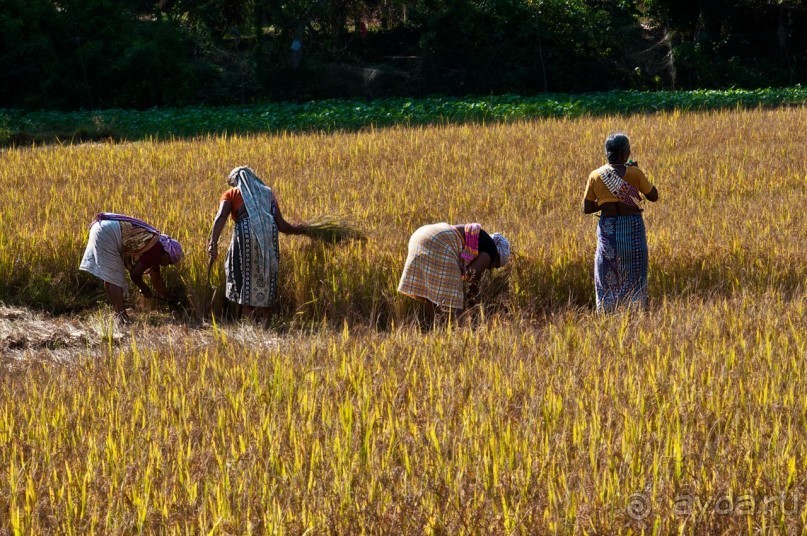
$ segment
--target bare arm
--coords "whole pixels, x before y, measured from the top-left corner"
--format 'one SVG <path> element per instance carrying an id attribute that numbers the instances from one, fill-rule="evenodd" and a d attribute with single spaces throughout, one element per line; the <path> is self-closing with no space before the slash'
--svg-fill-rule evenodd
<path id="1" fill-rule="evenodd" d="M 158 297 L 163 299 L 167 299 L 167 291 L 164 283 L 162 279 L 159 265 L 152 268 L 148 273 L 153 287 Z"/>
<path id="2" fill-rule="evenodd" d="M 473 286 L 477 284 L 484 270 L 491 268 L 491 259 L 487 252 L 480 252 L 478 256 L 471 261 L 466 270 L 465 277 L 471 284 Z"/>
<path id="3" fill-rule="evenodd" d="M 230 214 L 232 205 L 229 201 L 221 201 L 219 209 L 214 219 L 211 235 L 208 246 L 208 255 L 211 260 L 216 260 L 218 253 L 218 242 L 222 231 Z"/>
<path id="4" fill-rule="evenodd" d="M 478 293 L 478 287 L 479 281 L 484 270 L 491 268 L 491 259 L 487 252 L 480 252 L 478 256 L 470 262 L 466 271 L 466 277 L 469 282 L 468 298 L 469 298 L 468 307 L 473 306 Z"/>
<path id="5" fill-rule="evenodd" d="M 300 235 L 305 233 L 305 226 L 301 224 L 291 224 L 283 218 L 279 205 L 276 204 L 274 218 L 277 225 L 278 231 L 285 234 Z"/>
<path id="6" fill-rule="evenodd" d="M 585 190 L 583 196 L 583 214 L 592 214 L 598 212 L 600 209 L 596 200 L 596 196 L 592 190 L 592 176 L 590 175 L 587 182 Z"/>
<path id="7" fill-rule="evenodd" d="M 132 280 L 140 290 L 143 295 L 147 297 L 151 295 L 151 290 L 149 286 L 144 282 L 143 277 L 144 272 L 145 268 L 142 262 L 138 261 L 131 269 L 130 274 Z"/>
<path id="8" fill-rule="evenodd" d="M 645 193 L 645 197 L 648 201 L 655 202 L 659 199 L 659 195 L 657 190 L 655 186 L 653 186 L 651 190 L 646 195 Z"/>

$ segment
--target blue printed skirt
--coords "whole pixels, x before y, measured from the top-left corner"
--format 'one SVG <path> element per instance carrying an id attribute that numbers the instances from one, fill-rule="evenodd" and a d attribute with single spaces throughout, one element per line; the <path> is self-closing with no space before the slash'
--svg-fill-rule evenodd
<path id="1" fill-rule="evenodd" d="M 647 306 L 647 290 L 648 252 L 645 227 L 643 217 L 639 214 L 599 218 L 597 232 L 597 244 L 594 273 L 597 311 L 611 312 L 621 304 L 634 304 L 643 307 Z"/>

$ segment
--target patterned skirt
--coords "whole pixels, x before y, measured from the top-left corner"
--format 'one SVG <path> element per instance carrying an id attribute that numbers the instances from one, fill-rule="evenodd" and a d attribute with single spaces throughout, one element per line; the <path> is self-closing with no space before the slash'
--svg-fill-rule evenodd
<path id="1" fill-rule="evenodd" d="M 597 246 L 594 272 L 597 310 L 605 312 L 613 311 L 620 304 L 635 304 L 646 308 L 648 296 L 647 291 L 648 251 L 644 221 L 640 214 L 609 217 L 600 217 L 597 231 Z"/>
<path id="2" fill-rule="evenodd" d="M 398 289 L 401 294 L 428 300 L 441 307 L 456 309 L 464 309 L 464 287 L 460 257 L 463 246 L 462 239 L 454 227 L 446 223 L 440 223 L 420 227 L 409 240 L 408 254 Z"/>
<path id="3" fill-rule="evenodd" d="M 242 305 L 258 307 L 272 307 L 274 304 L 277 285 L 277 273 L 272 274 L 268 279 L 264 277 L 259 268 L 257 253 L 258 243 L 249 226 L 249 217 L 244 217 L 236 223 L 225 261 L 226 287 L 226 296 L 228 300 Z M 279 260 L 278 233 L 275 228 L 273 244 L 259 246 L 274 248 Z"/>

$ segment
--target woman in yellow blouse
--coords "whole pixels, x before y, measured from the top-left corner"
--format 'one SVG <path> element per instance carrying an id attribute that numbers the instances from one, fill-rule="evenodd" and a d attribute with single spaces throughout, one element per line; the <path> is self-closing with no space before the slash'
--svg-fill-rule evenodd
<path id="1" fill-rule="evenodd" d="M 642 215 L 642 196 L 653 203 L 658 200 L 658 192 L 635 162 L 629 160 L 631 152 L 629 139 L 626 135 L 620 133 L 609 136 L 605 143 L 607 164 L 593 171 L 589 176 L 584 196 L 583 212 L 587 214 L 600 213 L 597 234 L 598 239 L 595 260 L 595 285 L 597 309 L 606 312 L 613 311 L 618 305 L 634 303 L 646 308 L 647 298 L 648 253 L 645 227 Z"/>

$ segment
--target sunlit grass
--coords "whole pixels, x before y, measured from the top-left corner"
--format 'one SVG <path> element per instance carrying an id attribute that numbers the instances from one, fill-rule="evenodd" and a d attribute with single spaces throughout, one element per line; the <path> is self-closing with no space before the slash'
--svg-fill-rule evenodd
<path id="1" fill-rule="evenodd" d="M 265 533 L 280 527 L 289 532 L 511 532 L 614 532 L 656 523 L 663 534 L 685 524 L 695 532 L 766 527 L 781 533 L 804 522 L 806 447 L 802 439 L 805 416 L 805 302 L 765 295 L 669 302 L 648 314 L 603 316 L 571 310 L 542 321 L 497 321 L 474 330 L 449 328 L 425 334 L 407 327 L 388 334 L 367 330 L 288 335 L 258 350 L 254 344 L 268 333 L 231 332 L 200 348 L 193 333 L 176 333 L 170 346 L 142 350 L 134 339 L 96 359 L 65 365 L 43 365 L 4 375 L 0 381 L 0 455 L 6 470 L 0 479 L 0 508 L 7 526 L 18 532 L 168 532 Z M 672 499 L 688 493 L 712 501 L 728 493 L 753 495 L 757 499 L 784 494 L 799 501 L 797 511 L 758 508 L 752 516 L 702 514 L 688 518 L 674 515 Z M 638 521 L 625 513 L 630 496 L 644 492 L 653 508 Z M 144 327 L 145 340 L 156 334 Z"/>
<path id="2" fill-rule="evenodd" d="M 595 220 L 580 214 L 580 199 L 588 172 L 602 163 L 602 141 L 608 132 L 619 129 L 632 135 L 634 155 L 660 189 L 662 201 L 648 210 L 652 298 L 774 289 L 789 293 L 802 285 L 807 275 L 799 229 L 807 228 L 803 203 L 807 179 L 801 135 L 807 125 L 807 112 L 797 109 L 684 115 L 680 114 L 547 121 L 485 127 L 471 126 L 382 130 L 348 134 L 208 138 L 192 141 L 3 150 L 0 252 L 0 299 L 14 303 L 42 305 L 56 310 L 75 309 L 101 297 L 98 282 L 76 270 L 94 213 L 114 210 L 143 218 L 182 241 L 188 254 L 178 268 L 166 270 L 175 293 L 185 296 L 191 314 L 202 315 L 208 300 L 206 242 L 227 172 L 237 165 L 248 164 L 277 192 L 285 217 L 291 221 L 310 220 L 330 214 L 346 214 L 370 239 L 331 246 L 304 238 L 281 237 L 280 313 L 307 321 L 366 318 L 371 308 L 385 326 L 407 314 L 395 291 L 410 234 L 424 223 L 480 221 L 486 229 L 507 234 L 521 259 L 512 277 L 515 304 L 519 310 L 546 310 L 565 304 L 590 305 L 593 300 L 592 265 Z"/>
<path id="3" fill-rule="evenodd" d="M 378 130 L 351 134 L 209 138 L 191 141 L 5 150 L 0 175 L 0 288 L 7 301 L 83 309 L 81 340 L 69 359 L 0 361 L 0 531 L 16 534 L 61 533 L 468 533 L 798 533 L 807 522 L 807 416 L 805 212 L 807 177 L 803 139 L 807 110 L 786 110 L 600 118 L 500 125 Z M 281 237 L 281 297 L 276 331 L 242 323 L 198 324 L 207 299 L 205 240 L 228 170 L 247 163 L 276 190 L 286 219 L 294 221 L 344 213 L 369 235 L 366 241 L 328 245 L 302 237 Z M 587 173 L 601 163 L 601 140 L 613 129 L 631 134 L 635 157 L 661 191 L 661 202 L 647 207 L 651 303 L 649 311 L 600 316 L 593 312 L 594 220 L 579 213 Z M 466 325 L 447 324 L 425 332 L 415 326 L 413 304 L 394 293 L 410 233 L 421 224 L 474 221 L 508 234 L 518 256 L 510 275 L 510 292 Z M 90 220 L 101 209 L 141 216 L 182 241 L 189 256 L 168 273 L 172 293 L 187 293 L 188 316 L 165 320 L 160 311 L 136 310 L 136 327 L 124 333 L 108 324 L 98 282 L 76 272 Z"/>

